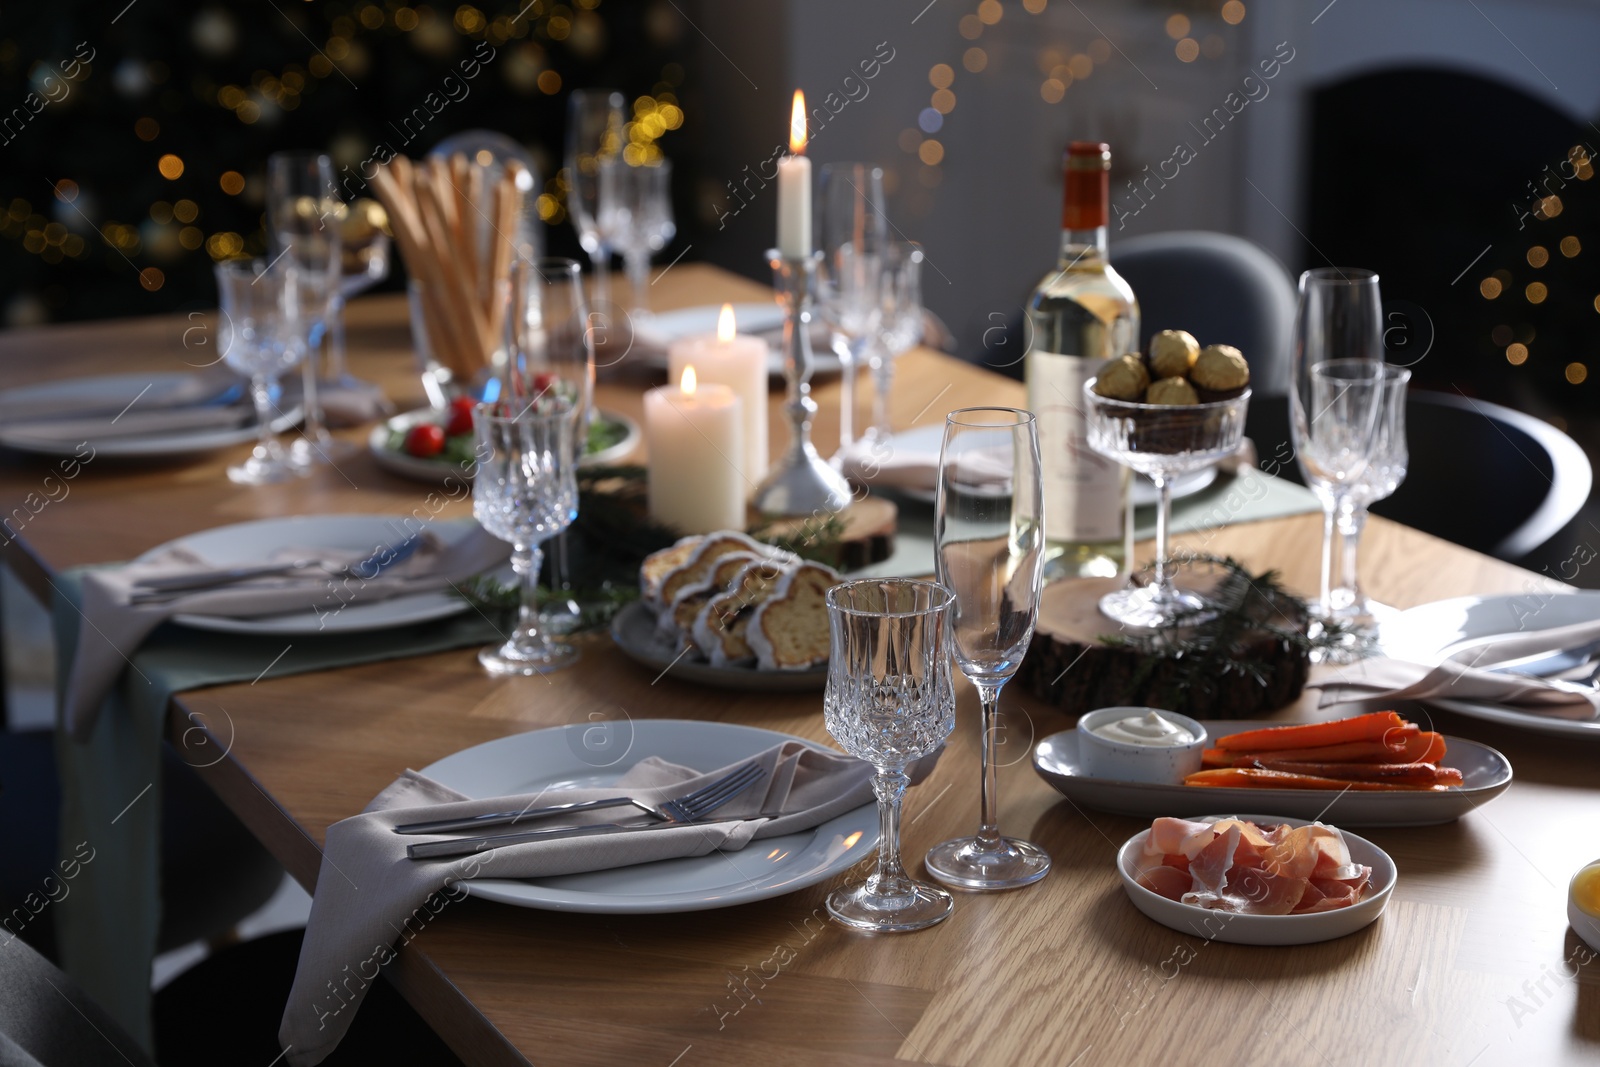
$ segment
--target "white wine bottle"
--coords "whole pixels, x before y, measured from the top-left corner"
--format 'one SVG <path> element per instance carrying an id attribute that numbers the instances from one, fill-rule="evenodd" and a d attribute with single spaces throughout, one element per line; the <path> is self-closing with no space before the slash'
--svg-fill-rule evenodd
<path id="1" fill-rule="evenodd" d="M 1062 240 L 1059 264 L 1034 290 L 1028 307 L 1029 343 L 1025 364 L 1029 408 L 1036 414 L 1040 445 L 1047 544 L 1045 580 L 1077 576 L 1115 576 L 1127 561 L 1129 472 L 1125 467 L 1093 451 L 1087 443 L 1082 387 L 1105 361 L 1136 350 L 1139 334 L 1139 308 L 1131 288 L 1107 263 L 1110 148 L 1101 142 L 1071 142 L 1066 154 Z"/>

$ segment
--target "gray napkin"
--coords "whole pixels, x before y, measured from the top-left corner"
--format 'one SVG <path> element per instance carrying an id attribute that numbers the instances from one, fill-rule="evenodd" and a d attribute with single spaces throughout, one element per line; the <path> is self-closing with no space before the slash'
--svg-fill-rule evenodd
<path id="1" fill-rule="evenodd" d="M 199 614 L 242 618 L 299 611 L 336 612 L 346 606 L 449 587 L 506 561 L 511 547 L 475 525 L 454 543 L 427 531 L 414 555 L 369 579 L 336 577 L 320 567 L 181 595 L 155 603 L 136 605 L 129 603 L 138 579 L 225 569 L 186 548 L 175 547 L 146 562 L 91 572 L 84 577 L 77 655 L 69 674 L 62 710 L 67 728 L 78 741 L 90 734 L 105 697 L 133 652 L 156 627 L 176 614 Z M 352 553 L 286 546 L 261 563 L 311 558 L 336 566 L 361 561 L 371 555 L 371 549 Z"/>
<path id="2" fill-rule="evenodd" d="M 103 442 L 161 434 L 193 433 L 242 427 L 254 416 L 251 408 L 236 404 L 129 411 L 125 413 L 94 417 L 21 420 L 7 423 L 7 437 L 56 444 L 68 444 L 83 441 Z"/>
<path id="3" fill-rule="evenodd" d="M 1384 702 L 1446 700 L 1491 704 L 1532 715 L 1575 720 L 1593 720 L 1600 714 L 1600 693 L 1585 686 L 1568 686 L 1522 675 L 1487 671 L 1448 659 L 1435 666 L 1396 659 L 1376 658 L 1339 668 L 1335 674 L 1307 685 L 1322 691 L 1324 707 L 1333 703 L 1379 701 Z"/>
<path id="4" fill-rule="evenodd" d="M 409 942 L 434 915 L 467 894 L 459 882 L 476 878 L 543 878 L 740 849 L 751 841 L 812 828 L 873 800 L 871 766 L 859 760 L 787 740 L 753 757 L 769 772 L 759 783 L 714 813 L 713 818 L 745 821 L 512 845 L 475 855 L 416 861 L 405 856 L 408 844 L 449 839 L 449 835 L 400 835 L 392 832 L 394 825 L 614 796 L 621 793 L 658 803 L 688 793 L 732 770 L 738 763 L 701 774 L 650 756 L 608 788 L 556 790 L 528 795 L 471 800 L 411 770 L 385 789 L 363 813 L 329 827 L 310 917 L 295 978 L 278 1035 L 289 1064 L 299 1067 L 320 1063 L 342 1039 L 370 983 L 395 954 L 394 941 Z M 626 807 L 539 822 L 550 825 L 628 821 Z M 915 782 L 925 777 L 938 758 L 935 753 L 907 769 Z"/>

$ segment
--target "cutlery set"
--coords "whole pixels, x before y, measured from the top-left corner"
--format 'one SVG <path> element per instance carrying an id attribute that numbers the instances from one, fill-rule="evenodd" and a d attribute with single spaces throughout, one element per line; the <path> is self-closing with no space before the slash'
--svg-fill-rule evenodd
<path id="1" fill-rule="evenodd" d="M 303 559 L 270 564 L 148 578 L 137 581 L 129 602 L 136 605 L 164 601 L 188 594 L 217 588 L 254 579 L 319 568 L 330 577 L 371 580 L 384 571 L 410 558 L 421 545 L 422 534 L 416 533 L 390 545 L 381 546 L 364 559 L 347 564 L 333 564 L 323 560 Z"/>

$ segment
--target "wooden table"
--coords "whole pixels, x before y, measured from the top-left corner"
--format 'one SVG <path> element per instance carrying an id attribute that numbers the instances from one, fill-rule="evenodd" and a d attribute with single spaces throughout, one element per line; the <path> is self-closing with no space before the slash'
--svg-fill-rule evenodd
<path id="1" fill-rule="evenodd" d="M 1401 875 L 1386 916 L 1365 931 L 1328 944 L 1275 949 L 1209 944 L 1147 921 L 1128 902 L 1113 871 L 1114 850 L 1142 823 L 1077 809 L 1035 776 L 1026 757 L 1032 739 L 1072 726 L 1072 718 L 1008 692 L 1002 790 L 1004 826 L 1047 847 L 1056 866 L 1045 882 L 1013 893 L 959 896 L 953 918 L 932 930 L 901 937 L 860 937 L 826 921 L 825 885 L 762 903 L 668 917 L 559 914 L 467 901 L 450 906 L 386 968 L 390 979 L 470 1064 L 868 1064 L 904 1060 L 926 1064 L 1577 1063 L 1600 1059 L 1600 962 L 1568 975 L 1588 955 L 1564 921 L 1566 879 L 1600 852 L 1600 745 L 1561 741 L 1439 713 L 1441 728 L 1497 746 L 1515 764 L 1517 781 L 1495 802 L 1443 828 L 1362 830 L 1395 858 Z M 397 774 L 473 744 L 529 729 L 602 719 L 677 717 L 744 723 L 826 740 L 818 696 L 730 695 L 664 679 L 657 684 L 598 635 L 584 638 L 581 665 L 545 679 L 490 680 L 470 650 L 186 693 L 172 707 L 174 737 L 196 711 L 215 724 L 229 756 L 206 771 L 208 781 L 304 886 L 314 885 L 325 827 L 358 811 Z M 41 597 L 62 567 L 119 559 L 202 528 L 274 515 L 330 512 L 403 513 L 430 507 L 427 487 L 388 476 L 360 450 L 307 481 L 250 490 L 226 482 L 227 455 L 161 468 L 89 463 L 66 496 L 28 519 L 1 555 Z M 0 334 L 0 363 L 7 383 L 114 370 L 182 369 L 190 320 L 179 317 Z M 1375 518 L 1366 535 L 1364 570 L 1373 594 L 1400 607 L 1469 592 L 1543 593 L 1555 586 L 1526 572 Z M 957 731 L 934 776 L 908 796 L 904 840 L 907 857 L 977 825 L 976 700 L 964 688 Z M 928 351 L 904 357 L 893 404 L 897 426 L 940 422 L 946 409 L 979 401 L 1021 403 L 1020 386 Z M 394 296 L 357 300 L 348 312 L 352 370 L 383 383 L 398 400 L 420 402 L 402 305 Z M 1314 588 L 1320 518 L 1304 516 L 1225 528 L 1205 538 L 1206 549 L 1279 569 L 1293 588 Z M 708 268 L 676 266 L 651 294 L 660 307 L 768 297 L 762 288 Z M 7 513 L 40 485 L 45 465 L 9 458 L 0 467 L 0 501 Z M 600 404 L 637 414 L 643 375 L 625 364 L 600 386 Z M 825 452 L 836 437 L 836 382 L 819 387 L 818 439 Z M 1280 717 L 1311 713 L 1309 700 Z"/>

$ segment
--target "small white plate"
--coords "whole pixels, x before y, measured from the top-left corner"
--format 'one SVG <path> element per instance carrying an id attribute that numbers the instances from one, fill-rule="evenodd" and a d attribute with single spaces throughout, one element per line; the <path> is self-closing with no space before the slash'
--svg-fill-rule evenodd
<path id="1" fill-rule="evenodd" d="M 1425 604 L 1400 612 L 1380 624 L 1378 641 L 1384 655 L 1434 666 L 1448 655 L 1450 648 L 1464 641 L 1511 633 L 1531 633 L 1600 619 L 1600 592 L 1578 591 L 1567 593 L 1531 593 L 1512 595 L 1459 597 Z M 1532 732 L 1600 740 L 1600 720 L 1581 721 L 1532 714 L 1501 706 L 1463 701 L 1430 699 L 1426 703 L 1469 717 L 1515 726 Z"/>
<path id="2" fill-rule="evenodd" d="M 659 631 L 655 614 L 647 604 L 637 601 L 627 605 L 613 618 L 611 632 L 614 641 L 626 655 L 659 674 L 716 688 L 766 692 L 814 692 L 824 689 L 827 677 L 827 666 L 795 671 L 760 670 L 753 666 L 718 667 L 682 654 L 682 648 L 669 640 Z"/>
<path id="3" fill-rule="evenodd" d="M 290 546 L 354 551 L 369 550 L 398 541 L 414 528 L 415 520 L 408 516 L 358 515 L 333 515 L 275 518 L 231 525 L 195 533 L 150 550 L 139 557 L 141 561 L 178 544 L 192 549 L 219 566 L 238 566 L 262 562 L 277 550 Z M 453 616 L 469 609 L 469 604 L 453 591 L 443 590 L 350 604 L 319 615 L 315 610 L 245 618 L 183 614 L 174 616 L 172 621 L 200 630 L 257 635 L 309 635 L 362 632 L 396 627 Z M 442 539 L 453 542 L 472 530 L 475 522 L 435 521 L 428 528 Z"/>
<path id="4" fill-rule="evenodd" d="M 109 375 L 46 382 L 0 392 L 0 408 L 7 414 L 20 410 L 44 417 L 80 417 L 111 416 L 139 402 L 175 404 L 193 397 L 193 404 L 244 401 L 228 399 L 229 391 L 240 387 L 213 376 L 184 372 Z M 244 425 L 222 429 L 204 429 L 88 439 L 96 457 L 131 459 L 158 459 L 197 455 L 253 441 L 258 435 L 253 416 Z M 76 456 L 78 444 L 74 442 L 32 437 L 0 427 L 0 444 L 19 452 L 55 458 Z M 280 433 L 299 423 L 301 412 L 298 406 L 272 421 L 273 432 Z"/>
<path id="5" fill-rule="evenodd" d="M 879 837 L 876 805 L 867 804 L 807 831 L 753 841 L 741 850 L 537 880 L 479 879 L 464 883 L 474 896 L 522 907 L 579 912 L 651 914 L 716 909 L 787 894 L 830 878 L 871 855 Z M 797 740 L 817 750 L 834 751 L 810 741 L 759 728 L 717 722 L 625 719 L 620 721 L 586 722 L 508 736 L 455 753 L 422 769 L 422 773 L 471 797 L 491 797 L 558 788 L 610 787 L 639 760 L 651 755 L 698 769 L 713 769 L 755 754 L 787 740 Z"/>
<path id="6" fill-rule="evenodd" d="M 891 452 L 903 454 L 923 453 L 929 457 L 930 466 L 937 464 L 943 438 L 944 428 L 941 424 L 917 427 L 894 434 L 891 439 Z M 1217 479 L 1218 469 L 1213 466 L 1183 474 L 1173 479 L 1173 498 L 1179 499 L 1193 495 L 1209 487 Z M 1131 480 L 1130 493 L 1136 507 L 1154 507 L 1158 502 L 1158 495 L 1153 483 L 1146 477 L 1136 476 Z M 936 493 L 932 491 L 897 487 L 894 491 L 903 496 L 931 504 L 936 502 Z"/>
<path id="7" fill-rule="evenodd" d="M 665 370 L 669 364 L 667 350 L 672 343 L 688 337 L 715 335 L 721 304 L 696 306 L 655 313 L 637 326 L 638 359 L 645 365 Z M 784 324 L 784 311 L 774 303 L 739 303 L 733 305 L 737 329 L 742 335 L 769 334 L 768 376 L 781 377 L 783 373 L 783 356 L 777 344 L 770 341 L 771 334 L 781 331 Z M 842 369 L 838 357 L 824 342 L 819 343 L 820 330 L 812 339 L 814 373 L 837 373 Z"/>
<path id="8" fill-rule="evenodd" d="M 437 420 L 438 414 L 431 408 L 424 408 L 396 415 L 374 427 L 368 436 L 368 450 L 378 465 L 392 472 L 414 480 L 437 483 L 452 477 L 468 482 L 472 481 L 473 469 L 438 458 L 419 458 L 389 446 L 393 431 L 406 431 L 418 423 Z M 586 453 L 579 462 L 580 468 L 617 462 L 633 451 L 641 438 L 641 431 L 636 421 L 620 413 L 596 409 L 595 418 L 622 426 L 626 433 L 617 443 L 595 452 Z"/>
<path id="9" fill-rule="evenodd" d="M 1399 791 L 1392 792 L 1206 787 L 1144 783 L 1086 777 L 1081 771 L 1076 730 L 1068 730 L 1044 738 L 1034 747 L 1033 762 L 1038 774 L 1073 802 L 1107 813 L 1146 818 L 1162 816 L 1188 817 L 1230 806 L 1270 812 L 1276 818 L 1335 818 L 1341 826 L 1419 826 L 1449 823 L 1505 791 L 1513 779 L 1509 761 L 1494 748 L 1456 737 L 1447 737 L 1446 765 L 1462 770 L 1464 786 L 1439 792 Z M 1212 738 L 1273 724 L 1255 720 L 1204 721 Z"/>
<path id="10" fill-rule="evenodd" d="M 1308 944 L 1339 938 L 1366 927 L 1383 913 L 1397 880 L 1397 870 L 1392 859 L 1372 842 L 1341 829 L 1353 862 L 1371 867 L 1372 872 L 1366 895 L 1354 905 L 1329 911 L 1298 915 L 1255 915 L 1214 910 L 1173 901 L 1139 885 L 1136 880 L 1142 862 L 1148 862 L 1141 852 L 1150 833 L 1148 828 L 1130 838 L 1119 850 L 1117 860 L 1118 872 L 1128 896 L 1138 910 L 1163 926 L 1204 939 L 1244 945 L 1279 946 Z M 1223 818 L 1238 818 L 1261 825 L 1306 826 L 1310 820 L 1258 815 L 1196 817 L 1196 821 L 1213 821 Z"/>

